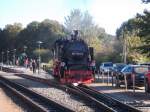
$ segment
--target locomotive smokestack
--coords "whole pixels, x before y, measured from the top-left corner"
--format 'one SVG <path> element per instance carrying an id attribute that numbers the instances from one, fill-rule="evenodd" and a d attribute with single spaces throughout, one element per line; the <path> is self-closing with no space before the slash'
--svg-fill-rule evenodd
<path id="1" fill-rule="evenodd" d="M 73 30 L 73 34 L 72 32 L 71 37 L 73 40 L 77 40 L 78 36 L 78 30 Z"/>
<path id="2" fill-rule="evenodd" d="M 74 37 L 77 38 L 78 34 L 78 30 L 74 30 Z"/>

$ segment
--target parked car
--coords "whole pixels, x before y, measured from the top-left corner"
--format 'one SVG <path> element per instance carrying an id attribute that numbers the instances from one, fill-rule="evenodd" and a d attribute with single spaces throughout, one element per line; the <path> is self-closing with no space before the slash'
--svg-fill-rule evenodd
<path id="1" fill-rule="evenodd" d="M 116 63 L 112 65 L 114 66 L 113 67 L 112 70 L 114 75 L 116 75 L 120 73 L 121 71 L 126 65 L 125 63 Z"/>
<path id="2" fill-rule="evenodd" d="M 146 72 L 147 74 L 148 68 L 149 67 L 142 65 L 129 65 L 125 66 L 121 71 L 120 74 L 117 74 L 116 79 L 117 79 L 116 83 L 118 83 L 115 85 L 120 86 L 121 84 L 125 84 L 125 78 L 124 78 L 126 75 L 127 85 L 128 86 L 132 86 L 133 84 L 133 73 L 135 76 L 135 85 L 138 86 L 144 86 L 144 76 Z"/>
<path id="3" fill-rule="evenodd" d="M 105 62 L 101 64 L 100 67 L 100 72 L 107 73 L 111 71 L 113 67 L 113 63 L 111 62 Z"/>
<path id="4" fill-rule="evenodd" d="M 150 69 L 149 72 L 145 74 L 145 84 L 144 82 L 145 86 L 144 84 L 145 88 L 145 92 L 150 93 Z"/>
<path id="5" fill-rule="evenodd" d="M 150 64 L 146 64 L 148 67 L 148 71 L 145 75 L 145 83 L 144 84 L 145 88 L 145 92 L 150 93 Z"/>
<path id="6" fill-rule="evenodd" d="M 140 63 L 140 65 L 143 65 L 150 66 L 150 62 L 146 62 L 148 63 Z"/>

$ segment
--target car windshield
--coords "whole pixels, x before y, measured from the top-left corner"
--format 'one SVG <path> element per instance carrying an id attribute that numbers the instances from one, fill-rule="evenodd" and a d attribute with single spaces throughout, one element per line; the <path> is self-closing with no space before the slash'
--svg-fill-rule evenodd
<path id="1" fill-rule="evenodd" d="M 104 67 L 112 67 L 114 65 L 111 63 L 104 63 Z"/>
<path id="2" fill-rule="evenodd" d="M 121 71 L 122 72 L 132 72 L 132 67 L 128 65 L 124 67 Z"/>
<path id="3" fill-rule="evenodd" d="M 146 67 L 138 66 L 140 67 L 135 67 L 134 69 L 135 73 L 138 73 L 143 74 L 148 72 L 148 67 L 144 66 Z"/>
<path id="4" fill-rule="evenodd" d="M 124 64 L 122 65 L 118 65 L 117 64 L 116 69 L 120 71 L 127 65 Z"/>

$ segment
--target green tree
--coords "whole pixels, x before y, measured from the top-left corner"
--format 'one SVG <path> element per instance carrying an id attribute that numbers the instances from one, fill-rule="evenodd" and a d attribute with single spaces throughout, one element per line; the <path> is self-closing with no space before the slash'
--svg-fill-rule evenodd
<path id="1" fill-rule="evenodd" d="M 145 11 L 144 10 L 144 15 L 138 14 L 137 15 L 135 18 L 130 19 L 122 24 L 121 27 L 117 30 L 116 34 L 117 36 L 123 44 L 127 46 L 128 59 L 131 63 L 132 61 L 136 62 L 140 62 L 148 60 L 148 57 L 146 57 L 147 53 L 148 55 L 150 50 L 149 47 L 150 49 L 150 43 L 149 45 L 150 39 L 149 33 L 150 29 L 149 30 L 150 23 L 149 25 L 150 19 L 149 19 L 150 17 L 149 12 Z M 126 42 L 126 43 L 123 42 L 127 41 Z"/>
<path id="2" fill-rule="evenodd" d="M 143 3 L 150 3 L 150 0 L 142 0 Z"/>
<path id="3" fill-rule="evenodd" d="M 4 29 L 3 30 L 3 38 L 5 38 L 7 42 L 8 43 L 4 45 L 6 45 L 6 48 L 10 49 L 14 49 L 16 45 L 16 38 L 19 33 L 22 29 L 22 24 L 20 23 L 15 23 L 12 25 L 10 24 L 6 25 Z"/>
<path id="4" fill-rule="evenodd" d="M 137 17 L 136 18 L 138 19 L 138 23 L 137 23 L 140 30 L 139 31 L 138 35 L 142 38 L 143 42 L 143 45 L 140 47 L 139 47 L 143 53 L 147 53 L 149 57 L 150 55 L 150 12 L 146 10 L 145 9 L 144 14 L 137 14 Z"/>
<path id="5" fill-rule="evenodd" d="M 31 57 L 37 57 L 38 49 L 38 45 L 37 41 L 41 41 L 44 43 L 40 45 L 43 50 L 41 52 L 41 56 L 44 56 L 45 60 L 42 61 L 46 61 L 51 58 L 50 51 L 51 47 L 55 40 L 64 36 L 65 36 L 64 27 L 56 21 L 51 20 L 47 19 L 43 20 L 45 21 L 40 22 L 34 21 L 28 24 L 26 28 L 19 33 L 17 41 L 18 45 L 18 48 L 20 52 L 23 52 L 23 49 L 24 45 L 28 46 L 27 50 L 26 51 L 28 55 L 29 53 Z"/>
<path id="6" fill-rule="evenodd" d="M 23 29 L 19 34 L 17 38 L 17 49 L 19 52 L 20 53 L 24 52 L 24 46 L 28 46 L 27 47 L 26 53 L 27 52 L 32 55 L 33 54 L 32 52 L 36 47 L 37 49 L 36 43 L 38 34 L 38 30 L 39 26 L 40 23 L 36 21 L 32 21 L 34 22 L 29 23 L 26 28 Z"/>

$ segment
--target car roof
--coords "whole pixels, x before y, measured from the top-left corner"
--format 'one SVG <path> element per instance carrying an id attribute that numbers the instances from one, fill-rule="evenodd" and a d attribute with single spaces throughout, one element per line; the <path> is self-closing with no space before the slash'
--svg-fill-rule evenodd
<path id="1" fill-rule="evenodd" d="M 130 64 L 125 66 L 137 67 L 143 66 L 143 67 L 147 65 L 136 65 Z"/>
<path id="2" fill-rule="evenodd" d="M 104 62 L 101 64 L 109 63 L 113 63 L 111 62 Z"/>
<path id="3" fill-rule="evenodd" d="M 112 65 L 126 65 L 128 64 L 122 63 L 115 63 Z"/>
<path id="4" fill-rule="evenodd" d="M 146 65 L 150 66 L 150 62 L 146 62 L 148 63 L 140 63 L 140 65 Z"/>

